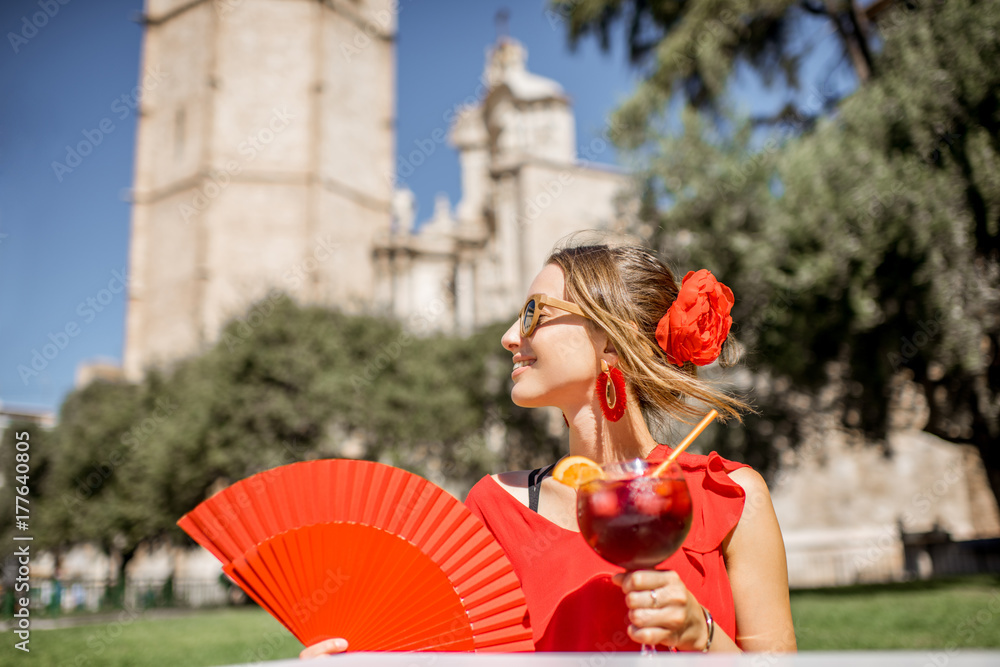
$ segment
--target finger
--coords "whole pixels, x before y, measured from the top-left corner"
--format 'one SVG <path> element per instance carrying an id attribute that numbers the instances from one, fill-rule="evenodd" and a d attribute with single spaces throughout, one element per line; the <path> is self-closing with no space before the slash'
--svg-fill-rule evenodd
<path id="1" fill-rule="evenodd" d="M 629 572 L 624 575 L 621 586 L 624 592 L 628 593 L 634 591 L 649 590 L 671 585 L 680 581 L 679 576 L 672 570 L 661 571 L 655 570 L 640 570 Z"/>
<path id="2" fill-rule="evenodd" d="M 627 634 L 634 642 L 651 646 L 665 645 L 666 646 L 673 646 L 670 633 L 662 628 L 652 627 L 641 628 L 634 625 L 630 625 L 627 630 Z"/>
<path id="3" fill-rule="evenodd" d="M 680 586 L 669 585 L 659 588 L 633 591 L 625 594 L 626 606 L 630 609 L 639 609 L 643 608 L 658 609 L 678 608 L 683 609 L 687 606 L 687 590 Z"/>
<path id="4" fill-rule="evenodd" d="M 305 659 L 317 657 L 324 655 L 335 654 L 345 652 L 348 647 L 348 642 L 342 638 L 334 638 L 322 641 L 305 648 L 300 654 L 300 659 Z"/>
<path id="5" fill-rule="evenodd" d="M 682 609 L 675 608 L 661 609 L 639 608 L 639 609 L 629 609 L 628 616 L 630 623 L 638 628 L 651 628 L 655 627 L 672 632 L 682 632 L 685 625 L 685 615 Z"/>
<path id="6" fill-rule="evenodd" d="M 625 598 L 626 606 L 630 609 L 635 609 L 650 608 L 655 609 L 664 606 L 664 589 L 657 589 L 653 589 L 632 591 L 626 594 Z"/>
<path id="7" fill-rule="evenodd" d="M 633 571 L 624 574 L 621 582 L 622 590 L 626 593 L 630 593 L 633 591 L 644 591 L 656 587 L 654 582 L 652 581 L 653 577 L 649 571 Z"/>

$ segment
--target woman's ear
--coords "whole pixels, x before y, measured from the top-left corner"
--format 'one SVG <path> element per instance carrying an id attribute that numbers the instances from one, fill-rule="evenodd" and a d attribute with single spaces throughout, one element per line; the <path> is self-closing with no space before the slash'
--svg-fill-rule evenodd
<path id="1" fill-rule="evenodd" d="M 617 367 L 619 362 L 619 356 L 614 344 L 609 337 L 605 336 L 605 341 L 606 341 L 603 352 L 600 356 L 610 367 Z"/>
<path id="2" fill-rule="evenodd" d="M 616 367 L 620 361 L 618 352 L 614 344 L 606 333 L 602 332 L 604 343 L 603 353 L 601 356 L 608 364 L 609 366 Z M 636 333 L 639 333 L 639 326 L 634 322 L 628 322 Z"/>

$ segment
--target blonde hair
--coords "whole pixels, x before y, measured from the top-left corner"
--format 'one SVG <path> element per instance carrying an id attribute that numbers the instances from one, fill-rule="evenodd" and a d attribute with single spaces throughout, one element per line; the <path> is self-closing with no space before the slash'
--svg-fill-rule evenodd
<path id="1" fill-rule="evenodd" d="M 545 262 L 559 265 L 564 271 L 566 296 L 580 307 L 589 318 L 607 334 L 619 356 L 619 368 L 625 376 L 628 388 L 637 401 L 647 421 L 661 422 L 665 415 L 686 422 L 702 418 L 702 408 L 684 399 L 688 397 L 718 410 L 722 419 L 733 418 L 740 420 L 740 412 L 749 409 L 745 403 L 715 388 L 698 377 L 696 366 L 690 362 L 678 367 L 668 361 L 655 336 L 658 323 L 678 295 L 679 286 L 672 273 L 650 250 L 635 244 L 600 244 L 556 248 Z M 727 340 L 719 364 L 727 367 L 739 360 L 738 346 Z"/>

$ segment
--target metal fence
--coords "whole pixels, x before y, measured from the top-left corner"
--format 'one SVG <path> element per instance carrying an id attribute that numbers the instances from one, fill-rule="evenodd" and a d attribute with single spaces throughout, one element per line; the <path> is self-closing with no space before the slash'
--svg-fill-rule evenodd
<path id="1" fill-rule="evenodd" d="M 52 612 L 71 613 L 77 611 L 97 611 L 103 608 L 126 606 L 132 608 L 146 608 L 176 606 L 194 607 L 215 606 L 243 602 L 245 598 L 240 590 L 225 585 L 217 579 L 143 580 L 128 579 L 123 587 L 109 580 L 78 580 L 32 579 L 30 585 L 32 604 L 35 608 L 44 608 Z"/>

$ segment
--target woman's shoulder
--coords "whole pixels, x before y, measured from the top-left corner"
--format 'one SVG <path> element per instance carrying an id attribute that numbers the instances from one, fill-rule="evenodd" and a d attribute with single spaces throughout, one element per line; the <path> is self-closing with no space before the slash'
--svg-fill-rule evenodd
<path id="1" fill-rule="evenodd" d="M 522 505 L 527 509 L 527 482 L 530 471 L 507 471 L 483 476 L 472 488 L 467 495 L 464 502 L 467 508 L 490 528 L 494 532 L 510 522 L 514 516 L 518 516 L 517 505 Z"/>
<path id="2" fill-rule="evenodd" d="M 729 473 L 729 478 L 743 489 L 746 500 L 750 505 L 755 506 L 766 500 L 770 503 L 771 493 L 767 488 L 767 484 L 759 472 L 747 465 L 743 465 Z"/>
<path id="3" fill-rule="evenodd" d="M 479 499 L 494 497 L 500 493 L 516 496 L 516 489 L 526 489 L 530 471 L 521 470 L 488 474 L 484 476 L 472 487 L 467 496 L 465 504 L 474 503 Z"/>
<path id="4" fill-rule="evenodd" d="M 528 481 L 528 477 L 531 471 L 523 470 L 517 470 L 515 471 L 508 471 L 484 475 L 473 487 L 474 490 L 478 488 L 482 491 L 486 489 L 492 489 L 498 487 L 503 489 L 514 488 L 527 488 Z"/>
<path id="5" fill-rule="evenodd" d="M 762 493 L 767 494 L 769 493 L 767 485 L 762 475 L 749 465 L 739 464 L 739 467 L 728 473 L 729 477 L 735 482 L 741 486 L 749 498 Z"/>
<path id="6" fill-rule="evenodd" d="M 507 488 L 526 488 L 528 485 L 528 478 L 531 471 L 525 470 L 516 470 L 497 473 L 490 475 L 500 486 Z"/>

